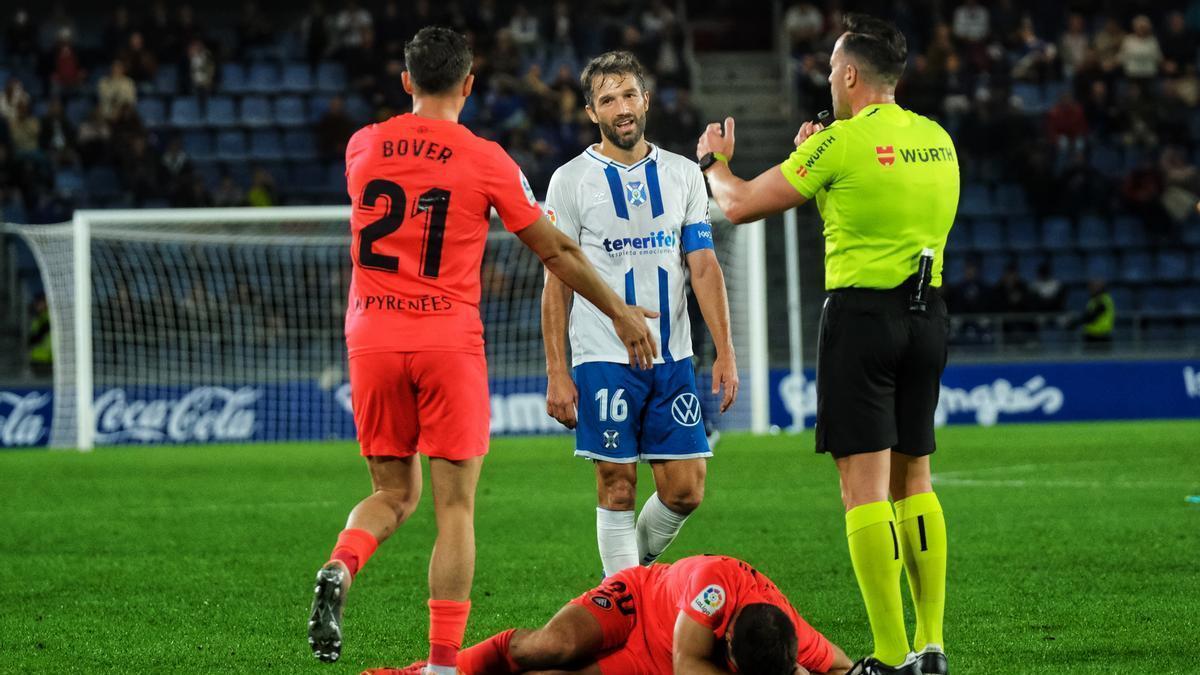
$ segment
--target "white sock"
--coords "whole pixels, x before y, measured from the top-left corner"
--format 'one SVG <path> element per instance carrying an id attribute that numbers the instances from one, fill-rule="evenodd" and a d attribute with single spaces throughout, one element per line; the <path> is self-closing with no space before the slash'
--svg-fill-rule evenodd
<path id="1" fill-rule="evenodd" d="M 648 565 L 656 561 L 676 537 L 688 516 L 676 513 L 663 504 L 655 491 L 645 503 L 637 520 L 636 529 L 637 551 L 642 565 Z"/>
<path id="2" fill-rule="evenodd" d="M 614 511 L 597 506 L 597 538 L 599 551 L 606 578 L 626 568 L 638 566 L 638 550 L 634 511 Z"/>
<path id="3" fill-rule="evenodd" d="M 456 666 L 444 666 L 426 665 L 424 670 L 423 675 L 457 675 L 458 670 Z"/>

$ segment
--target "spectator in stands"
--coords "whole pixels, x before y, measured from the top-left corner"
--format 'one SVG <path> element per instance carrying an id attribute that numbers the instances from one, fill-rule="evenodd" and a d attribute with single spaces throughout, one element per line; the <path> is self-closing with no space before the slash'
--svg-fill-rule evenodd
<path id="1" fill-rule="evenodd" d="M 47 59 L 46 70 L 48 70 L 52 91 L 62 94 L 74 93 L 83 82 L 86 75 L 73 41 L 73 34 L 68 30 L 64 29 L 57 37 L 56 43 L 49 54 Z"/>
<path id="2" fill-rule="evenodd" d="M 1065 310 L 1065 290 L 1062 282 L 1054 276 L 1049 261 L 1043 261 L 1038 266 L 1035 279 L 1030 285 L 1030 289 L 1033 295 L 1036 311 L 1043 312 L 1059 312 Z"/>
<path id="3" fill-rule="evenodd" d="M 183 148 L 181 137 L 176 133 L 170 139 L 167 146 L 162 154 L 161 163 L 162 174 L 168 190 L 172 194 L 176 193 L 184 183 L 191 182 L 191 174 L 194 167 L 190 157 Z"/>
<path id="4" fill-rule="evenodd" d="M 35 155 L 38 151 L 38 144 L 40 132 L 40 120 L 32 114 L 32 107 L 28 98 L 19 102 L 14 113 L 8 120 L 9 136 L 14 153 L 19 157 L 23 155 Z"/>
<path id="5" fill-rule="evenodd" d="M 345 0 L 344 8 L 336 16 L 333 23 L 332 38 L 335 52 L 340 54 L 361 46 L 365 30 L 373 28 L 372 16 L 369 11 L 359 5 L 358 0 Z"/>
<path id="6" fill-rule="evenodd" d="M 181 182 L 172 196 L 170 203 L 172 207 L 191 208 L 210 207 L 214 205 L 213 200 L 207 189 L 203 177 L 193 172 L 187 172 L 181 178 Z"/>
<path id="7" fill-rule="evenodd" d="M 1153 33 L 1151 20 L 1146 15 L 1139 15 L 1133 19 L 1133 33 L 1126 35 L 1123 39 L 1117 56 L 1126 77 L 1138 80 L 1146 80 L 1156 76 L 1164 57 L 1157 39 Z"/>
<path id="8" fill-rule="evenodd" d="M 257 2 L 249 1 L 242 5 L 242 12 L 237 24 L 237 52 L 240 58 L 244 58 L 248 55 L 250 50 L 261 48 L 269 45 L 273 38 L 273 28 L 270 22 L 261 10 Z"/>
<path id="9" fill-rule="evenodd" d="M 382 58 L 376 44 L 374 28 L 363 28 L 361 37 L 357 45 L 348 47 L 341 53 L 350 85 L 362 95 L 369 96 L 375 92 L 382 63 Z"/>
<path id="10" fill-rule="evenodd" d="M 512 36 L 513 43 L 523 56 L 529 57 L 533 55 L 540 42 L 540 29 L 538 17 L 528 10 L 524 3 L 518 3 L 515 8 L 509 24 L 509 29 Z"/>
<path id="11" fill-rule="evenodd" d="M 403 59 L 403 45 L 415 31 L 409 31 L 409 24 L 404 14 L 401 13 L 398 2 L 394 0 L 387 0 L 384 4 L 382 13 L 378 16 L 375 22 L 375 31 L 381 45 L 383 54 L 388 58 L 396 58 Z"/>
<path id="12" fill-rule="evenodd" d="M 100 106 L 96 106 L 91 109 L 86 119 L 79 125 L 77 140 L 79 153 L 84 166 L 91 167 L 103 162 L 108 162 L 109 156 L 111 133 L 111 128 L 107 120 L 102 116 Z"/>
<path id="13" fill-rule="evenodd" d="M 144 125 L 135 108 L 129 104 L 124 104 L 119 108 L 115 118 L 111 123 L 112 141 L 113 147 L 117 154 L 130 147 L 136 139 L 147 139 L 147 133 Z"/>
<path id="14" fill-rule="evenodd" d="M 0 95 L 0 122 L 7 122 L 15 118 L 20 104 L 31 102 L 31 98 L 21 81 L 15 77 L 9 77 L 2 95 Z"/>
<path id="15" fill-rule="evenodd" d="M 1040 188 L 1045 191 L 1048 201 L 1045 206 L 1039 204 L 1035 209 L 1039 213 L 1056 213 L 1068 216 L 1089 212 L 1106 213 L 1112 210 L 1113 199 L 1111 193 L 1114 187 L 1111 182 L 1094 168 L 1083 150 L 1077 149 L 1069 155 L 1064 167 L 1058 175 L 1042 179 L 1046 182 Z"/>
<path id="16" fill-rule="evenodd" d="M 1089 53 L 1090 37 L 1087 31 L 1086 21 L 1083 15 L 1077 12 L 1072 12 L 1068 18 L 1067 29 L 1059 39 L 1059 53 L 1064 75 L 1070 79 L 1084 62 Z"/>
<path id="17" fill-rule="evenodd" d="M 1054 43 L 1042 39 L 1036 33 L 1032 19 L 1027 15 L 1021 19 L 1015 38 L 1017 47 L 1011 51 L 1017 59 L 1011 68 L 1014 79 L 1035 81 L 1041 83 L 1051 79 L 1056 70 L 1057 48 Z"/>
<path id="18" fill-rule="evenodd" d="M 963 272 L 962 281 L 948 286 L 945 300 L 949 311 L 954 314 L 974 314 L 987 312 L 992 310 L 990 293 L 980 278 L 978 259 L 971 257 L 966 262 Z"/>
<path id="19" fill-rule="evenodd" d="M 143 35 L 139 30 L 130 34 L 128 43 L 120 53 L 119 58 L 124 64 L 126 73 L 135 82 L 139 84 L 145 84 L 153 81 L 158 69 L 158 61 L 153 52 L 146 47 Z"/>
<path id="20" fill-rule="evenodd" d="M 804 1 L 792 4 L 785 13 L 783 21 L 785 30 L 788 36 L 793 54 L 799 54 L 807 53 L 812 50 L 824 27 L 824 18 L 821 12 L 812 2 Z"/>
<path id="21" fill-rule="evenodd" d="M 237 186 L 228 170 L 224 170 L 220 176 L 218 185 L 212 196 L 212 205 L 218 207 L 229 207 L 246 206 L 246 201 L 244 192 Z"/>
<path id="22" fill-rule="evenodd" d="M 130 35 L 135 31 L 131 21 L 127 5 L 122 4 L 116 6 L 113 10 L 113 15 L 109 24 L 105 29 L 103 41 L 105 53 L 110 54 L 116 54 L 128 43 Z"/>
<path id="23" fill-rule="evenodd" d="M 522 65 L 522 57 L 509 29 L 500 29 L 496 35 L 495 45 L 489 59 L 492 73 L 499 79 L 504 78 L 516 79 Z"/>
<path id="24" fill-rule="evenodd" d="M 1197 33 L 1188 27 L 1184 13 L 1177 11 L 1169 13 L 1167 20 L 1167 30 L 1160 41 L 1160 45 L 1163 56 L 1162 68 L 1165 74 L 1174 75 L 1181 73 L 1189 68 L 1195 70 L 1196 64 L 1197 42 Z"/>
<path id="25" fill-rule="evenodd" d="M 53 360 L 51 325 L 47 301 L 44 293 L 39 292 L 35 296 L 30 307 L 30 320 L 27 343 L 29 367 L 33 375 L 41 377 L 49 376 L 52 372 Z"/>
<path id="26" fill-rule="evenodd" d="M 337 161 L 344 160 L 346 146 L 349 139 L 358 128 L 354 121 L 349 118 L 345 111 L 345 102 L 339 95 L 329 101 L 329 108 L 316 124 L 316 139 L 319 156 L 323 159 L 329 161 Z"/>
<path id="27" fill-rule="evenodd" d="M 661 145 L 669 150 L 682 154 L 689 149 L 689 144 L 694 145 L 694 140 L 703 127 L 705 121 L 699 109 L 692 101 L 690 91 L 685 88 L 677 89 L 674 99 L 667 103 L 660 101 L 658 107 L 659 118 L 650 128 L 655 129 Z M 652 114 L 656 108 L 651 107 Z"/>
<path id="28" fill-rule="evenodd" d="M 1164 177 L 1158 165 L 1145 157 L 1125 178 L 1121 187 L 1121 194 L 1129 211 L 1139 218 L 1147 232 L 1155 238 L 1163 239 L 1169 236 L 1171 230 L 1169 217 L 1161 202 L 1165 188 Z"/>
<path id="29" fill-rule="evenodd" d="M 412 97 L 403 89 L 402 78 L 404 64 L 402 58 L 392 58 L 387 61 L 373 96 L 373 105 L 388 117 L 410 111 L 412 106 Z"/>
<path id="30" fill-rule="evenodd" d="M 977 0 L 967 0 L 954 11 L 952 26 L 954 37 L 964 46 L 968 61 L 981 70 L 986 69 L 989 61 L 985 43 L 990 34 L 990 21 L 988 9 L 980 4 Z"/>
<path id="31" fill-rule="evenodd" d="M 1152 96 L 1148 83 L 1129 81 L 1125 89 L 1125 94 L 1119 106 L 1122 113 L 1122 140 L 1128 146 L 1140 145 L 1149 148 L 1157 147 L 1159 143 L 1157 131 L 1158 116 L 1160 111 L 1158 103 Z"/>
<path id="32" fill-rule="evenodd" d="M 165 0 L 152 0 L 147 16 L 139 23 L 139 27 L 147 37 L 150 48 L 161 62 L 171 62 L 179 45 L 177 41 L 176 27 L 175 22 L 170 15 Z M 120 47 L 127 44 L 128 35 L 111 53 L 117 53 Z"/>
<path id="33" fill-rule="evenodd" d="M 261 167 L 256 167 L 254 170 L 251 185 L 246 194 L 248 205 L 254 207 L 268 207 L 276 205 L 278 201 L 275 181 L 271 174 Z"/>
<path id="34" fill-rule="evenodd" d="M 1112 72 L 1120 66 L 1119 54 L 1125 38 L 1125 34 L 1116 18 L 1110 17 L 1106 19 L 1103 29 L 1093 38 L 1093 48 L 1096 53 L 1099 64 L 1105 72 Z"/>
<path id="35" fill-rule="evenodd" d="M 1085 349 L 1103 351 L 1110 349 L 1112 344 L 1115 321 L 1115 305 L 1111 296 L 1107 290 L 1105 281 L 1101 279 L 1093 279 L 1088 283 L 1089 298 L 1083 315 L 1075 322 L 1082 327 L 1083 337 Z"/>
<path id="36" fill-rule="evenodd" d="M 55 97 L 49 101 L 46 113 L 43 117 L 40 124 L 39 147 L 55 166 L 73 166 L 79 164 L 79 156 L 76 150 L 76 131 L 70 121 L 66 118 L 60 98 Z"/>
<path id="37" fill-rule="evenodd" d="M 31 65 L 36 58 L 38 49 L 37 27 L 33 23 L 28 12 L 22 8 L 17 8 L 13 15 L 12 21 L 7 28 L 4 43 L 7 54 L 14 64 Z"/>
<path id="38" fill-rule="evenodd" d="M 323 3 L 319 0 L 313 0 L 307 13 L 301 20 L 299 30 L 310 66 L 315 66 L 320 60 L 329 56 L 331 49 L 331 31 L 333 21 L 325 11 Z"/>
<path id="39" fill-rule="evenodd" d="M 1085 149 L 1088 130 L 1087 118 L 1083 108 L 1075 99 L 1070 90 L 1064 90 L 1058 101 L 1046 114 L 1046 129 L 1051 143 L 1062 151 L 1075 150 Z"/>
<path id="40" fill-rule="evenodd" d="M 186 76 L 187 92 L 205 99 L 214 89 L 216 74 L 216 64 L 212 53 L 201 39 L 193 39 L 188 46 Z"/>
<path id="41" fill-rule="evenodd" d="M 53 3 L 49 16 L 43 19 L 42 24 L 43 35 L 58 36 L 65 31 L 73 35 L 78 34 L 76 22 L 74 18 L 67 12 L 63 2 L 59 1 Z"/>
<path id="42" fill-rule="evenodd" d="M 185 55 L 184 50 L 195 39 L 205 40 L 205 32 L 203 28 L 196 20 L 192 7 L 187 4 L 179 5 L 175 21 L 171 28 L 170 47 L 167 58 L 172 62 L 176 62 Z"/>
<path id="43" fill-rule="evenodd" d="M 1159 164 L 1164 178 L 1164 189 L 1162 197 L 1162 205 L 1174 224 L 1173 231 L 1179 231 L 1183 222 L 1191 217 L 1194 207 L 1200 199 L 1200 170 L 1188 160 L 1182 148 L 1173 145 L 1164 150 Z"/>
<path id="44" fill-rule="evenodd" d="M 1037 298 L 1030 291 L 1028 286 L 1021 277 L 1017 264 L 1014 260 L 1007 265 L 999 282 L 993 290 L 994 297 L 993 304 L 994 310 L 1004 315 L 1015 315 L 1038 311 Z M 1036 337 L 1037 325 L 1033 321 L 1012 316 L 1002 319 L 1002 331 L 1005 341 L 1010 344 L 1025 344 Z"/>
<path id="45" fill-rule="evenodd" d="M 160 196 L 159 183 L 159 162 L 152 152 L 144 136 L 137 136 L 132 138 L 129 144 L 123 147 L 120 153 L 119 174 L 122 185 L 134 206 L 143 206 L 147 200 Z"/>
<path id="46" fill-rule="evenodd" d="M 110 122 L 114 121 L 122 107 L 136 105 L 137 97 L 137 90 L 134 82 L 126 73 L 126 66 L 123 60 L 117 59 L 112 62 L 110 73 L 99 81 L 97 88 L 97 93 L 101 114 L 104 119 Z"/>

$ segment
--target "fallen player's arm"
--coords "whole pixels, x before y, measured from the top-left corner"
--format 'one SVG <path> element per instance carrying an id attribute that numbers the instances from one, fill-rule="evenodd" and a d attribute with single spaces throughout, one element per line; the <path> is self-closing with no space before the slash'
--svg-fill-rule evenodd
<path id="1" fill-rule="evenodd" d="M 717 162 L 705 172 L 713 197 L 727 218 L 735 224 L 748 223 L 804 204 L 807 200 L 784 176 L 779 165 L 773 166 L 749 181 L 741 179 L 733 173 L 726 162 Z"/>
<path id="2" fill-rule="evenodd" d="M 701 624 L 682 611 L 678 614 L 673 637 L 673 665 L 675 675 L 707 675 L 729 673 L 726 669 L 716 666 L 710 659 L 716 639 L 711 629 Z"/>
<path id="3" fill-rule="evenodd" d="M 831 667 L 826 671 L 819 673 L 815 672 L 811 675 L 845 675 L 853 665 L 852 661 L 848 657 L 838 645 L 830 643 L 834 653 L 834 658 Z"/>

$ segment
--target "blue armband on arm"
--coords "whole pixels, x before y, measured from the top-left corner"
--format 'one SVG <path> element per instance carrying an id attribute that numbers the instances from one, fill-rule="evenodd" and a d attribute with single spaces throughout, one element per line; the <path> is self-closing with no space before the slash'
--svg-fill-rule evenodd
<path id="1" fill-rule="evenodd" d="M 712 228 L 710 223 L 703 221 L 685 225 L 681 230 L 681 240 L 683 251 L 686 254 L 703 249 L 715 249 Z"/>

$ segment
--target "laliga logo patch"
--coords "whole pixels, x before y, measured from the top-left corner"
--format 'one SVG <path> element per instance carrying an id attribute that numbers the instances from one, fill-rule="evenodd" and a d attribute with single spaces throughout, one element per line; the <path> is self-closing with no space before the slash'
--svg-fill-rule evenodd
<path id="1" fill-rule="evenodd" d="M 725 605 L 726 594 L 723 588 L 718 585 L 710 585 L 703 590 L 692 602 L 692 607 L 706 616 L 712 616 Z"/>
<path id="2" fill-rule="evenodd" d="M 627 200 L 631 205 L 636 207 L 644 204 L 647 200 L 647 195 L 646 186 L 640 182 L 633 182 L 625 185 L 625 189 Z"/>
<path id="3" fill-rule="evenodd" d="M 611 610 L 612 606 L 612 601 L 605 596 L 591 596 L 591 601 L 597 606 L 604 610 Z"/>
<path id="4" fill-rule="evenodd" d="M 546 215 L 552 224 L 557 224 L 557 215 L 555 211 L 551 208 L 547 207 L 546 210 Z"/>
<path id="5" fill-rule="evenodd" d="M 677 423 L 684 426 L 691 427 L 697 425 L 701 420 L 701 411 L 700 402 L 698 398 L 694 393 L 686 392 L 676 397 L 671 406 L 671 410 L 672 416 Z"/>

